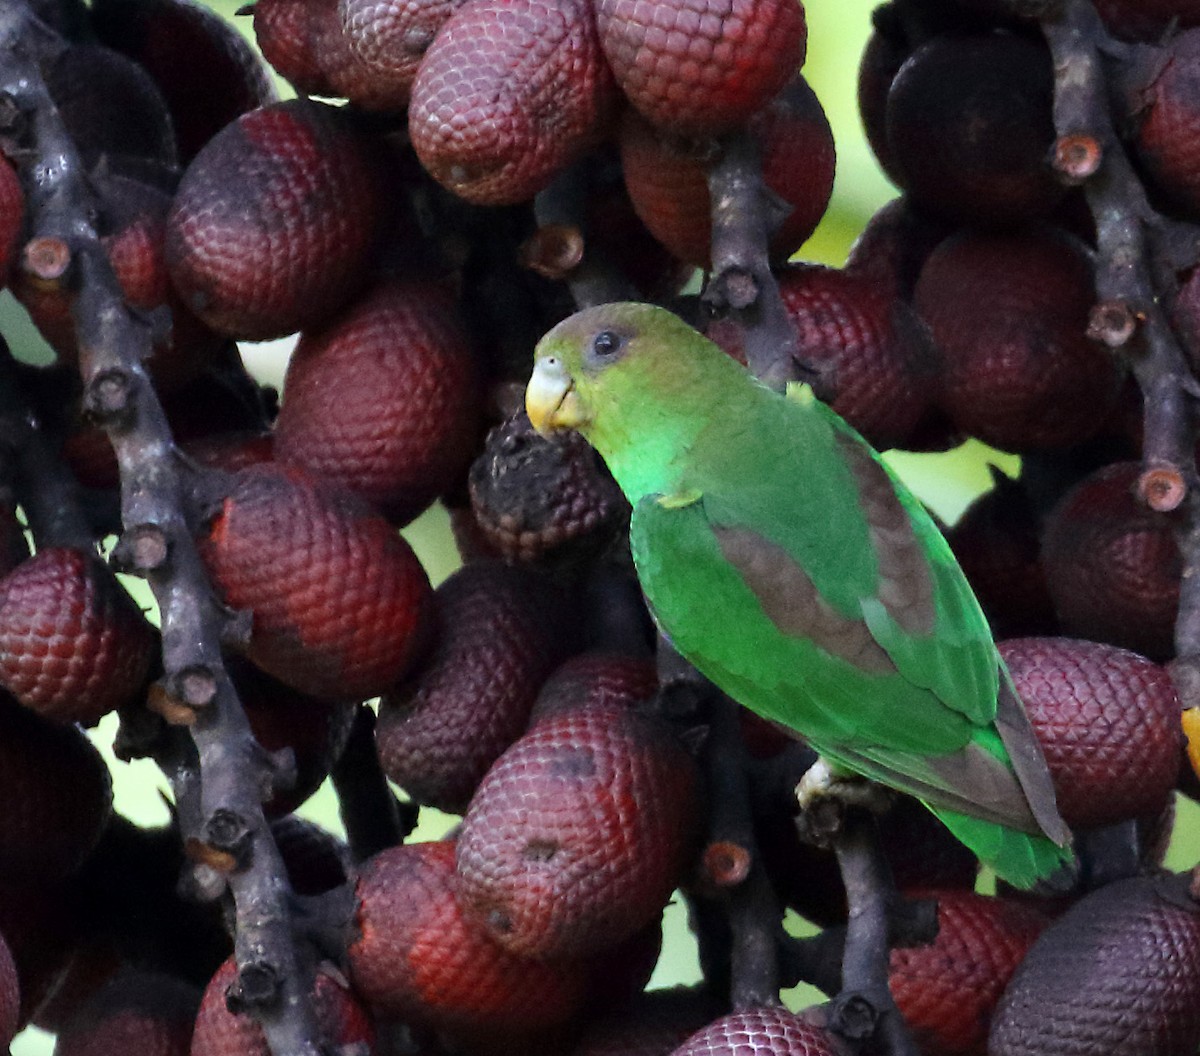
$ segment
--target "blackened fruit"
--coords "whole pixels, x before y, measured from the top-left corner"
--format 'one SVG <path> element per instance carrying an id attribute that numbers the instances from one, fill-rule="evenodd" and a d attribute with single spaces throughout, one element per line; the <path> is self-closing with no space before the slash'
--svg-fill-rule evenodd
<path id="1" fill-rule="evenodd" d="M 1053 73 L 1047 47 L 1017 36 L 994 33 L 976 37 L 939 36 L 917 49 L 898 72 L 888 92 L 886 115 L 887 144 L 892 168 L 908 195 L 920 206 L 955 223 L 1014 225 L 1047 216 L 1065 192 L 1047 161 L 1055 138 L 1052 120 Z"/>
<path id="2" fill-rule="evenodd" d="M 1136 95 L 1135 142 L 1138 155 L 1157 189 L 1166 199 L 1193 219 L 1200 217 L 1200 28 L 1185 31 L 1168 42 L 1149 66 L 1147 82 Z"/>
<path id="3" fill-rule="evenodd" d="M 101 756 L 78 727 L 52 724 L 4 695 L 0 697 L 0 800 L 6 807 L 0 814 L 0 881 L 23 880 L 51 881 L 61 878 L 76 868 L 95 844 L 110 815 L 112 795 L 110 774 Z"/>
<path id="4" fill-rule="evenodd" d="M 659 129 L 631 111 L 621 120 L 619 144 L 627 189 L 636 211 L 650 232 L 680 260 L 705 268 L 710 262 L 711 202 L 705 173 L 718 157 L 719 145 L 708 139 L 686 139 Z M 803 77 L 798 74 L 777 96 L 747 121 L 747 127 L 760 146 L 765 185 L 790 209 L 770 235 L 769 248 L 773 260 L 783 261 L 799 249 L 817 227 L 829 202 L 835 171 L 835 151 L 832 133 L 821 104 Z"/>
<path id="5" fill-rule="evenodd" d="M 672 1052 L 672 1056 L 743 1056 L 746 1052 L 757 1056 L 842 1056 L 847 1050 L 831 1033 L 782 1008 L 766 1006 L 732 1013 L 715 1020 Z"/>
<path id="6" fill-rule="evenodd" d="M 203 557 L 227 604 L 253 612 L 253 629 L 247 656 L 264 670 L 297 689 L 323 699 L 363 699 L 383 692 L 407 673 L 425 645 L 431 592 L 426 574 L 409 546 L 384 519 L 356 498 L 320 482 L 299 469 L 266 463 L 243 469 L 233 476 L 230 492 L 201 543 Z"/>
<path id="7" fill-rule="evenodd" d="M 577 433 L 547 439 L 536 433 L 523 410 L 489 432 L 483 451 L 470 467 L 469 486 L 472 513 L 488 547 L 509 561 L 570 564 L 604 550 L 629 523 L 630 505 L 599 456 Z"/>
<path id="8" fill-rule="evenodd" d="M 890 956 L 889 985 L 898 1007 L 918 1043 L 923 1056 L 985 1056 L 988 1029 L 995 1006 L 1022 958 L 1049 920 L 1031 906 L 962 890 L 914 892 L 912 897 L 933 898 L 937 904 L 938 933 L 932 944 L 893 949 Z"/>
<path id="9" fill-rule="evenodd" d="M 895 16 L 894 5 L 886 4 L 876 8 L 872 15 L 872 31 L 864 47 L 858 70 L 857 100 L 860 117 L 867 142 L 884 172 L 894 184 L 899 184 L 893 156 L 887 140 L 886 119 L 888 94 L 896 75 L 912 52 L 912 45 Z"/>
<path id="10" fill-rule="evenodd" d="M 680 879 L 692 847 L 696 820 L 697 777 L 693 761 L 665 726 L 624 706 L 611 704 L 563 712 L 542 721 L 502 755 L 482 781 L 465 816 L 458 843 L 457 866 L 462 906 L 499 944 L 516 955 L 547 959 L 588 954 L 612 946 L 653 920 Z"/>
<path id="11" fill-rule="evenodd" d="M 1109 350 L 1087 338 L 1088 316 L 1094 301 L 1092 266 L 1082 245 L 1058 232 L 1037 229 L 1015 234 L 961 233 L 941 243 L 926 261 L 915 290 L 914 306 L 928 325 L 945 364 L 940 402 L 959 428 L 1001 449 L 1020 452 L 1073 445 L 1096 433 L 1115 404 L 1123 375 Z"/>
<path id="12" fill-rule="evenodd" d="M 531 715 L 530 726 L 561 713 L 596 706 L 632 706 L 652 699 L 658 689 L 657 669 L 652 660 L 604 652 L 588 652 L 572 658 L 559 666 L 541 688 Z"/>
<path id="13" fill-rule="evenodd" d="M 1186 877 L 1133 878 L 1104 886 L 1083 899 L 1040 935 L 1018 970 L 996 1011 L 987 1049 L 990 1056 L 1066 1056 L 1084 1052 L 1092 1056 L 1193 1056 L 1200 1041 L 1200 912 L 1187 894 Z"/>
<path id="14" fill-rule="evenodd" d="M 189 1056 L 193 1025 L 199 1005 L 199 991 L 190 985 L 165 975 L 131 969 L 116 977 L 84 1004 L 59 1033 L 54 1050 L 56 1056 L 110 1056 L 115 1053 L 136 1053 L 140 1056 Z"/>
<path id="15" fill-rule="evenodd" d="M 288 814 L 271 821 L 271 833 L 282 859 L 293 891 L 302 896 L 313 896 L 325 893 L 345 883 L 350 872 L 350 852 L 346 844 L 332 833 L 316 824 L 295 814 Z"/>
<path id="16" fill-rule="evenodd" d="M 1178 607 L 1182 565 L 1172 517 L 1149 510 L 1134 493 L 1142 469 L 1139 463 L 1123 462 L 1104 467 L 1087 477 L 1061 499 L 1048 516 L 1043 537 L 1043 567 L 1063 632 L 1128 648 L 1158 661 L 1173 655 L 1174 624 Z"/>
<path id="17" fill-rule="evenodd" d="M 0 580 L 0 683 L 24 705 L 57 722 L 93 725 L 106 713 L 129 701 L 144 687 L 157 642 L 148 621 L 100 559 L 72 547 L 46 547 Z"/>
<path id="18" fill-rule="evenodd" d="M 261 59 L 233 26 L 206 6 L 186 0 L 95 0 L 91 9 L 93 27 L 102 42 L 132 58 L 154 78 L 170 111 L 181 160 L 187 164 L 217 132 L 237 117 L 271 101 L 275 95 Z"/>
<path id="19" fill-rule="evenodd" d="M 563 600 L 533 573 L 490 562 L 470 565 L 453 574 L 435 593 L 439 632 L 428 661 L 400 687 L 382 697 L 376 739 L 383 771 L 420 803 L 462 814 L 484 773 L 525 728 L 537 693 L 570 641 L 563 619 Z"/>
<path id="20" fill-rule="evenodd" d="M 711 135 L 732 130 L 767 103 L 791 78 L 803 63 L 807 36 L 803 6 L 795 0 L 597 0 L 596 15 L 602 47 L 619 84 L 633 106 L 655 125 L 690 135 Z"/>
<path id="21" fill-rule="evenodd" d="M 580 0 L 480 0 L 459 8 L 443 26 L 422 60 L 412 91 L 407 120 L 412 144 L 425 169 L 442 185 L 475 204 L 497 205 L 525 201 L 548 185 L 554 176 L 594 141 L 615 97 L 609 72 L 600 51 L 590 4 Z"/>
<path id="22" fill-rule="evenodd" d="M 230 1002 L 237 1008 L 236 989 L 231 999 L 229 990 L 237 984 L 237 963 L 230 957 L 218 970 L 205 990 L 195 1023 L 190 1056 L 270 1056 L 271 1051 L 262 1028 L 248 1011 L 231 1009 Z M 368 1013 L 336 972 L 317 966 L 310 1000 L 320 1036 L 313 1041 L 331 1051 L 360 1046 L 365 1053 L 371 1051 L 375 1038 L 375 1030 Z"/>
<path id="23" fill-rule="evenodd" d="M 455 300 L 448 291 L 432 283 L 392 281 L 378 286 L 359 298 L 325 328 L 303 334 L 289 362 L 275 434 L 275 452 L 281 462 L 297 464 L 366 498 L 396 523 L 407 523 L 464 474 L 479 430 L 480 382 L 469 339 L 460 321 Z"/>
<path id="24" fill-rule="evenodd" d="M 167 222 L 167 259 L 173 282 L 189 308 L 217 331 L 242 339 L 267 339 L 324 323 L 347 299 L 361 282 L 384 214 L 380 166 L 369 141 L 357 131 L 345 112 L 304 98 L 267 106 L 243 116 L 216 135 L 185 172 Z"/>
<path id="25" fill-rule="evenodd" d="M 445 841 L 404 845 L 381 852 L 362 866 L 356 887 L 358 936 L 347 950 L 353 989 L 379 1014 L 401 1018 L 412 1023 L 464 1031 L 534 1031 L 563 1025 L 582 1007 L 590 974 L 582 962 L 546 964 L 508 954 L 464 918 L 455 896 L 454 843 Z"/>
<path id="26" fill-rule="evenodd" d="M 1068 825 L 1092 828 L 1159 812 L 1175 786 L 1183 748 L 1179 716 L 1181 708 L 1173 683 L 1165 669 L 1137 654 L 1111 646 L 1066 638 L 1023 638 L 1001 643 L 1000 652 L 1010 671 L 1045 756 L 1054 783 L 1059 810 Z"/>
<path id="27" fill-rule="evenodd" d="M 2 935 L 0 935 L 0 1048 L 6 1048 L 11 1042 L 18 1030 L 20 1017 L 20 991 L 16 965 L 11 952 Z"/>

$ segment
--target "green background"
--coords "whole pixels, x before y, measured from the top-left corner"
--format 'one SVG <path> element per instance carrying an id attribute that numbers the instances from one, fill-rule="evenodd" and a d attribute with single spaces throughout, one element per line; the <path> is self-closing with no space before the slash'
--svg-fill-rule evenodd
<path id="1" fill-rule="evenodd" d="M 859 57 L 870 28 L 870 13 L 877 0 L 810 0 L 806 5 L 809 28 L 808 57 L 804 71 L 826 110 L 834 132 L 838 155 L 838 171 L 833 200 L 824 221 L 799 256 L 838 266 L 869 216 L 895 193 L 880 172 L 863 138 L 855 104 L 856 74 Z M 947 455 L 895 453 L 889 457 L 908 483 L 946 522 L 952 522 L 971 499 L 989 486 L 988 462 L 994 462 L 1012 474 L 1019 467 L 1019 460 L 973 443 Z M 162 824 L 168 818 L 159 793 L 168 786 L 151 762 L 121 763 L 113 758 L 110 748 L 116 723 L 110 717 L 93 734 L 113 770 L 117 810 L 143 824 Z M 699 978 L 694 945 L 687 931 L 681 906 L 674 902 L 667 912 L 664 953 L 650 985 L 657 987 Z M 436 584 L 451 572 L 457 563 L 444 512 L 435 508 L 405 531 Z M 264 381 L 280 385 L 290 344 L 289 340 L 242 347 L 249 367 Z M 1168 864 L 1176 868 L 1189 867 L 1200 853 L 1195 805 L 1185 800 Z M 0 297 L 0 328 L 18 353 L 27 355 L 40 343 L 8 294 Z M 340 832 L 334 798 L 327 784 L 300 812 Z M 53 1038 L 31 1027 L 12 1046 L 12 1056 L 46 1056 L 52 1049 Z M 417 838 L 437 838 L 456 820 L 426 810 Z M 821 996 L 803 987 L 786 997 L 792 1007 L 802 1007 Z M 229 16 L 242 0 L 211 0 L 210 6 Z M 250 33 L 250 19 L 235 19 L 242 32 Z M 799 918 L 788 918 L 790 927 L 804 928 Z"/>

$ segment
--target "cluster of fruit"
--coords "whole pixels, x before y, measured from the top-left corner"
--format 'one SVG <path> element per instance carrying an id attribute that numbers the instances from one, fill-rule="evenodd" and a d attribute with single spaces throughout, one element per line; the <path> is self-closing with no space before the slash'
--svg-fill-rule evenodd
<path id="1" fill-rule="evenodd" d="M 259 56 L 221 20 L 187 0 L 35 0 L 36 15 L 62 40 L 44 59 L 43 76 L 95 196 L 90 216 L 128 305 L 155 326 L 149 369 L 186 463 L 205 482 L 196 543 L 222 600 L 253 617 L 244 654 L 228 664 L 257 742 L 293 759 L 294 781 L 263 804 L 294 893 L 350 896 L 354 908 L 336 960 L 316 971 L 312 1003 L 326 1044 L 356 1052 L 487 1053 L 833 1055 L 842 1045 L 817 1013 L 730 1009 L 709 949 L 705 987 L 645 993 L 671 891 L 720 907 L 706 859 L 704 712 L 676 713 L 658 697 L 653 631 L 628 560 L 628 503 L 582 440 L 544 441 L 513 404 L 537 337 L 573 307 L 566 283 L 580 254 L 548 266 L 534 196 L 573 182 L 577 227 L 556 234 L 646 297 L 674 304 L 692 272 L 712 265 L 709 172 L 732 135 L 750 135 L 781 215 L 767 248 L 802 365 L 838 411 L 876 446 L 940 451 L 970 435 L 1025 457 L 1021 480 L 1001 479 L 947 534 L 992 624 L 1049 765 L 1063 816 L 1077 834 L 1086 882 L 1067 895 L 976 894 L 977 862 L 913 800 L 902 800 L 880 824 L 898 889 L 937 902 L 937 939 L 890 955 L 890 987 L 925 1055 L 1002 1055 L 1072 1053 L 1193 1054 L 1200 1037 L 1200 918 L 1183 883 L 1161 873 L 1178 784 L 1191 792 L 1170 674 L 1182 563 L 1174 520 L 1141 502 L 1141 406 L 1122 359 L 1090 335 L 1096 230 L 1083 196 L 1052 172 L 1054 68 L 1036 22 L 1007 0 L 891 0 L 879 8 L 860 71 L 859 101 L 871 146 L 903 195 L 873 218 L 842 269 L 788 263 L 825 213 L 833 183 L 834 141 L 820 104 L 799 71 L 807 43 L 803 8 L 793 0 L 256 0 L 253 23 L 263 57 L 304 96 L 276 102 Z M 109 771 L 80 729 L 117 709 L 131 730 L 160 692 L 156 632 L 95 554 L 36 531 L 32 557 L 12 504 L 0 516 L 0 1048 L 28 1021 L 58 1032 L 60 1056 L 120 1051 L 211 1056 L 266 1052 L 217 906 L 176 885 L 186 863 L 177 828 L 142 831 L 112 813 Z M 43 432 L 79 484 L 98 536 L 112 530 L 120 469 L 103 432 L 80 419 L 75 278 L 60 245 L 28 237 L 29 150 L 9 142 L 0 156 L 0 274 L 58 356 L 56 367 L 14 369 Z M 1156 208 L 1183 222 L 1200 214 L 1194 127 L 1200 119 L 1200 4 L 1106 0 L 1095 4 L 1115 39 L 1112 106 Z M 378 763 L 414 802 L 464 816 L 447 840 L 389 847 L 365 860 L 292 812 L 324 779 L 348 742 L 359 702 L 378 696 Z M 778 900 L 825 929 L 844 925 L 848 907 L 833 855 L 799 840 L 789 797 L 752 795 L 755 844 Z M 439 498 L 449 506 L 464 567 L 436 589 L 398 531 Z M 278 407 L 245 376 L 235 343 L 299 333 Z M 1168 300 L 1176 332 L 1200 358 L 1200 268 L 1186 269 Z M 748 718 L 745 768 L 762 790 L 789 743 Z M 1130 835 L 1124 882 L 1100 886 L 1117 833 Z M 718 318 L 708 334 L 743 359 L 742 325 Z"/>

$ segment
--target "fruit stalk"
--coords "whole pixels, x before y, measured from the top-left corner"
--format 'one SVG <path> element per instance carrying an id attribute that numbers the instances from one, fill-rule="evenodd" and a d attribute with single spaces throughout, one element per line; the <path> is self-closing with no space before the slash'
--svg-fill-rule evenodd
<path id="1" fill-rule="evenodd" d="M 90 197 L 79 156 L 46 89 L 37 60 L 56 44 L 24 3 L 7 5 L 0 19 L 0 94 L 3 134 L 23 147 L 18 160 L 26 190 L 32 237 L 57 239 L 68 248 L 78 292 L 73 307 L 85 393 L 85 408 L 104 425 L 117 454 L 122 478 L 122 533 L 114 559 L 147 578 L 161 611 L 165 690 L 179 705 L 169 710 L 188 724 L 200 762 L 200 825 L 189 834 L 189 850 L 210 862 L 228 886 L 236 902 L 239 985 L 248 1006 L 256 1011 L 275 1056 L 317 1056 L 316 1027 L 308 996 L 311 968 L 293 940 L 286 875 L 263 815 L 260 792 L 266 778 L 274 777 L 274 762 L 257 746 L 221 658 L 220 640 L 231 632 L 233 620 L 215 598 L 195 547 L 189 515 L 197 482 L 177 455 L 166 417 L 142 365 L 153 345 L 150 328 L 129 311 L 92 222 Z M 183 774 L 167 773 L 189 785 L 195 779 L 185 764 Z"/>

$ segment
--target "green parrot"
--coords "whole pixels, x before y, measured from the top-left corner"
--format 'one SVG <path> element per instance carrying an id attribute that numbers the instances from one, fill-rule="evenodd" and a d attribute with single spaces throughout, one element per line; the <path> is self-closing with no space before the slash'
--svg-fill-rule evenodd
<path id="1" fill-rule="evenodd" d="M 803 736 L 833 769 L 863 776 L 919 798 L 977 856 L 1011 884 L 1027 888 L 1072 861 L 1069 831 L 1059 814 L 1044 758 L 977 601 L 941 533 L 923 507 L 854 430 L 806 387 L 792 387 L 786 396 L 766 388 L 713 344 L 666 310 L 640 303 L 614 303 L 586 309 L 560 323 L 540 341 L 526 395 L 527 412 L 538 432 L 577 429 L 600 454 L 634 507 L 630 544 L 641 584 L 656 621 L 678 651 L 712 682 L 747 708 Z"/>

